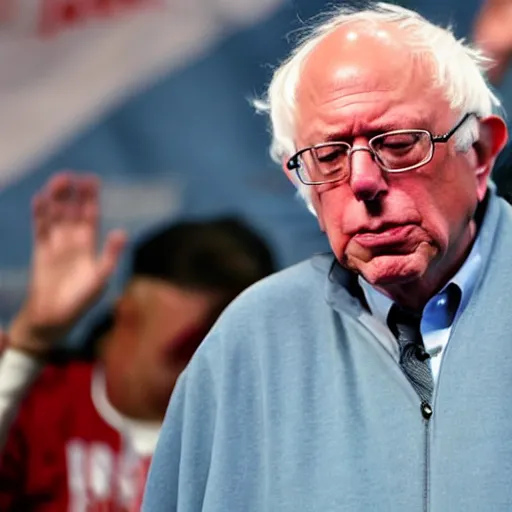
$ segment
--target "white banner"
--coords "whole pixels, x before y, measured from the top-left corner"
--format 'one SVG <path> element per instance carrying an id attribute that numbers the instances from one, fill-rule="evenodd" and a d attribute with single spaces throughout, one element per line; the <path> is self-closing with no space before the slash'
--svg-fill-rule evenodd
<path id="1" fill-rule="evenodd" d="M 0 0 L 0 91 L 0 186 L 4 187 L 61 146 L 70 137 L 145 85 L 154 82 L 158 76 L 199 56 L 218 40 L 241 26 L 254 23 L 272 14 L 284 0 Z"/>

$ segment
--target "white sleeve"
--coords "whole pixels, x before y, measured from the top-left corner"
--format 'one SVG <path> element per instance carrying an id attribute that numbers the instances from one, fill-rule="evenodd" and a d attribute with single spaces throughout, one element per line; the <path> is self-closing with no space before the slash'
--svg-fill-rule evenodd
<path id="1" fill-rule="evenodd" d="M 2 449 L 11 425 L 16 415 L 18 408 L 24 397 L 26 392 L 40 372 L 43 366 L 41 362 L 36 359 L 17 350 L 7 348 L 0 360 L 0 449 Z"/>

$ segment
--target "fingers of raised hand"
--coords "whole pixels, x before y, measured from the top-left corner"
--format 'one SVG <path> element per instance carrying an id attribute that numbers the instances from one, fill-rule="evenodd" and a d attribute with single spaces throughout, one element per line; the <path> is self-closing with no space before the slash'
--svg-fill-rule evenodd
<path id="1" fill-rule="evenodd" d="M 69 173 L 59 173 L 53 176 L 42 190 L 34 197 L 33 204 L 34 232 L 37 239 L 43 239 L 51 234 L 57 227 L 71 227 L 79 225 L 88 225 L 95 228 L 99 213 L 99 185 L 96 177 L 89 175 L 81 175 Z"/>
<path id="2" fill-rule="evenodd" d="M 99 261 L 99 267 L 102 280 L 103 279 L 108 279 L 115 269 L 119 261 L 122 252 L 126 245 L 127 239 L 126 233 L 120 230 L 117 230 L 112 232 L 107 236 L 102 253 L 100 254 Z"/>

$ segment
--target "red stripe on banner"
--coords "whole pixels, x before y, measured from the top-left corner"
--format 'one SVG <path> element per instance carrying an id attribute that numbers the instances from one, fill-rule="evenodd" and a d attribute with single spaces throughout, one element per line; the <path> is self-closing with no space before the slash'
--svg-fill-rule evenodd
<path id="1" fill-rule="evenodd" d="M 42 36 L 54 35 L 66 29 L 92 21 L 111 20 L 119 17 L 136 10 L 151 9 L 158 7 L 165 7 L 165 0 L 42 0 L 42 5 L 38 25 L 38 31 Z"/>

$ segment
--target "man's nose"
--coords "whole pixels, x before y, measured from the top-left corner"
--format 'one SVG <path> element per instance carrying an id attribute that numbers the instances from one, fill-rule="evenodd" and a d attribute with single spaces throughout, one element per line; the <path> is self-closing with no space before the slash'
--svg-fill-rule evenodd
<path id="1" fill-rule="evenodd" d="M 361 201 L 375 201 L 382 193 L 386 192 L 388 187 L 382 171 L 375 161 L 369 148 L 355 146 L 350 157 L 351 174 L 350 175 L 350 185 L 356 198 Z"/>

